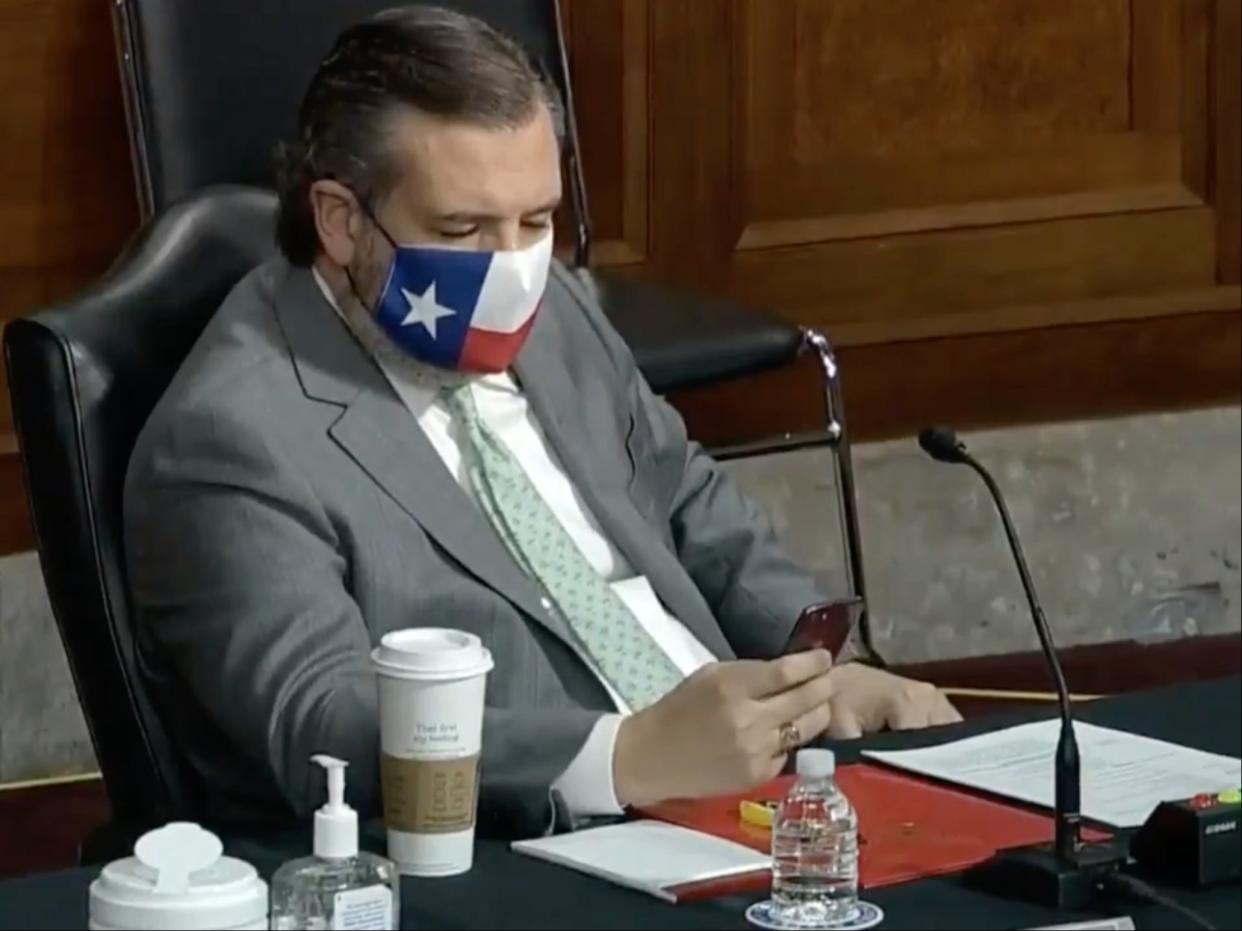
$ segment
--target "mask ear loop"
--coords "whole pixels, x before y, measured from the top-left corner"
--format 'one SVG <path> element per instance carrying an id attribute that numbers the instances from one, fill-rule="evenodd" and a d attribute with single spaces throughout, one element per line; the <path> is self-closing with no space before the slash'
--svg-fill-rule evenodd
<path id="1" fill-rule="evenodd" d="M 356 202 L 363 213 L 380 232 L 395 252 L 398 248 L 397 243 L 378 219 L 368 203 L 351 188 L 347 188 L 354 197 Z M 352 293 L 363 307 L 367 307 L 367 303 L 358 287 L 352 272 L 348 267 L 344 271 Z"/>

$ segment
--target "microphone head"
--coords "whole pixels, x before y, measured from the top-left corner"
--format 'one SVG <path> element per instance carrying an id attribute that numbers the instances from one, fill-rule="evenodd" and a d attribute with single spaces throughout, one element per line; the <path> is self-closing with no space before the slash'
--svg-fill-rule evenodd
<path id="1" fill-rule="evenodd" d="M 965 462 L 968 454 L 965 445 L 958 438 L 956 434 L 952 429 L 941 427 L 930 427 L 920 432 L 918 439 L 920 447 L 931 457 L 940 462 L 956 464 Z"/>

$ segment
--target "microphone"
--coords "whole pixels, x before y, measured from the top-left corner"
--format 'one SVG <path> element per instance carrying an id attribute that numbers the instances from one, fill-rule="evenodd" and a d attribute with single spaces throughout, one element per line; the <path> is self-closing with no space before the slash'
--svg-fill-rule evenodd
<path id="1" fill-rule="evenodd" d="M 1001 853 L 982 868 L 979 878 L 984 878 L 989 886 L 1002 888 L 1062 908 L 1082 907 L 1095 895 L 1097 879 L 1126 860 L 1119 847 L 1112 842 L 1084 844 L 1082 837 L 1081 792 L 1081 760 L 1074 730 L 1070 693 L 1045 614 L 1002 491 L 990 472 L 969 453 L 954 431 L 946 428 L 928 428 L 919 433 L 919 445 L 930 457 L 941 463 L 966 465 L 980 476 L 992 496 L 1019 574 L 1044 657 L 1053 678 L 1059 706 L 1061 727 L 1055 757 L 1054 843 L 1051 848 L 1022 848 Z"/>
<path id="2" fill-rule="evenodd" d="M 934 427 L 925 429 L 919 434 L 918 441 L 920 446 L 929 456 L 940 462 L 952 464 L 964 463 L 970 458 L 965 445 L 959 441 L 955 432 L 946 428 Z"/>
<path id="3" fill-rule="evenodd" d="M 1045 659 L 1052 673 L 1060 711 L 1061 727 L 1055 761 L 1055 849 L 1059 857 L 1070 858 L 1081 844 L 1080 755 L 1074 731 L 1069 690 L 1042 606 L 1031 577 L 1028 564 L 1002 492 L 990 472 L 971 455 L 954 431 L 944 428 L 927 428 L 919 434 L 919 444 L 928 455 L 942 463 L 967 465 L 981 477 L 990 492 L 1001 518 L 1005 534 L 1016 564 Z"/>

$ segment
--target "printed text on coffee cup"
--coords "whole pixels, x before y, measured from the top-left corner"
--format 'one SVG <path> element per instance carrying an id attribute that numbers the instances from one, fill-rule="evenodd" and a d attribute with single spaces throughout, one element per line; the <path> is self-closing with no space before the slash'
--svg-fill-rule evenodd
<path id="1" fill-rule="evenodd" d="M 474 825 L 477 797 L 479 755 L 446 760 L 419 760 L 405 759 L 382 754 L 381 773 L 384 819 L 388 829 L 412 833 L 439 834 L 469 830 Z"/>

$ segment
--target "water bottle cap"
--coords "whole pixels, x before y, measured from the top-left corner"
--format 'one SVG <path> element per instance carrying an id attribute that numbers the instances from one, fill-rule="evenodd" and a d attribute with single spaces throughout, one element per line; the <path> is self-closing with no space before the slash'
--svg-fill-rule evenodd
<path id="1" fill-rule="evenodd" d="M 832 750 L 820 749 L 803 749 L 797 752 L 796 763 L 796 771 L 799 776 L 811 778 L 825 778 L 833 775 L 835 771 L 835 755 Z"/>

